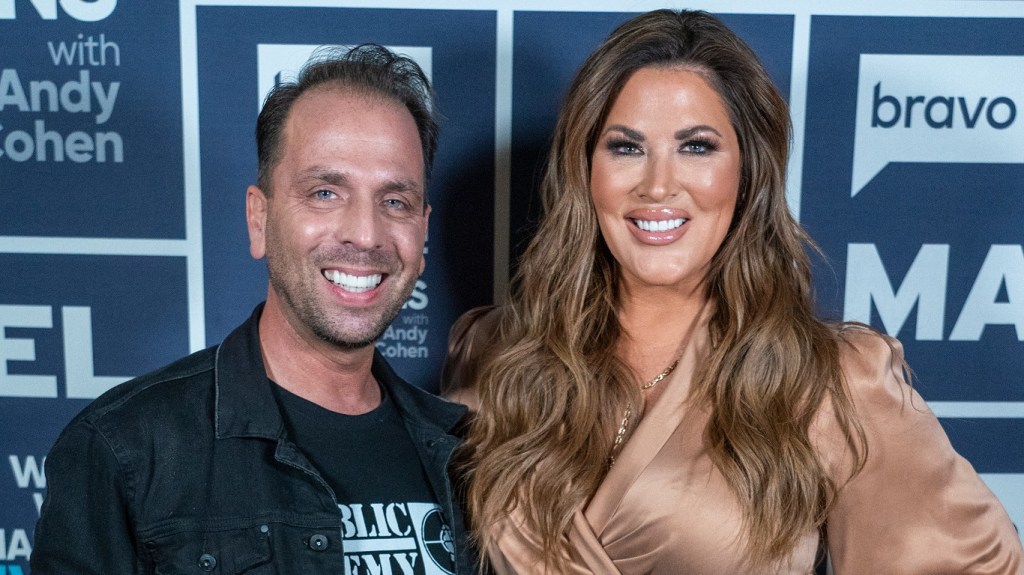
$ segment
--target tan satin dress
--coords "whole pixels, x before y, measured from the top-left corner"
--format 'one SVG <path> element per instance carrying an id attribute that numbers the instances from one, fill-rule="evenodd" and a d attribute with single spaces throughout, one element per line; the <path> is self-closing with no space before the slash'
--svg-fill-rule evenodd
<path id="1" fill-rule="evenodd" d="M 842 489 L 827 522 L 827 545 L 835 574 L 895 575 L 912 574 L 1022 574 L 1021 543 L 1005 510 L 966 460 L 954 451 L 941 427 L 921 397 L 904 384 L 894 367 L 891 350 L 879 336 L 860 329 L 846 331 L 850 344 L 843 351 L 843 367 L 869 443 L 868 461 L 862 472 Z M 784 564 L 770 568 L 749 566 L 747 543 L 741 531 L 741 508 L 701 442 L 708 412 L 689 404 L 686 396 L 696 359 L 693 347 L 649 409 L 587 507 L 576 515 L 570 536 L 572 574 L 728 575 L 761 573 L 812 574 L 818 546 L 818 534 L 809 532 Z M 535 541 L 512 516 L 497 529 L 498 549 L 492 565 L 500 575 L 544 573 Z M 836 479 L 848 476 L 852 458 L 827 405 L 813 425 L 812 438 Z"/>

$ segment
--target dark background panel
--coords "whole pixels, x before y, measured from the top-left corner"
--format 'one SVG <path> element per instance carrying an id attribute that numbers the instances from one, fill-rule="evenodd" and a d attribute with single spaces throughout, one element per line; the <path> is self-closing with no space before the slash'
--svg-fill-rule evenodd
<path id="1" fill-rule="evenodd" d="M 46 161 L 14 161 L 9 154 L 0 155 L 0 235 L 30 236 L 184 238 L 180 40 L 177 2 L 119 2 L 107 18 L 94 22 L 78 21 L 67 14 L 57 2 L 55 20 L 43 20 L 29 1 L 15 0 L 16 19 L 0 21 L 0 70 L 8 81 L 1 92 L 5 104 L 0 111 L 0 151 L 6 152 L 8 137 L 21 130 L 36 138 L 36 123 L 41 121 L 48 140 L 73 134 L 118 133 L 123 143 L 123 162 L 117 163 L 109 154 L 105 162 L 75 162 L 68 156 L 57 162 L 52 143 L 43 145 Z M 51 82 L 58 91 L 67 90 L 65 101 L 74 109 L 89 107 L 89 111 L 68 111 L 63 105 L 50 112 L 48 95 L 40 98 L 41 111 L 21 111 L 17 105 L 19 89 L 24 91 L 25 101 L 32 106 L 32 83 Z M 118 87 L 109 119 L 97 124 L 101 111 L 92 83 L 100 84 L 103 95 Z M 79 90 L 83 74 L 87 75 L 88 91 Z M 17 143 L 16 153 L 26 149 Z"/>
<path id="2" fill-rule="evenodd" d="M 15 551 L 10 566 L 28 568 L 18 553 L 20 537 L 31 534 L 37 518 L 36 495 L 44 493 L 45 484 L 28 470 L 41 468 L 44 458 L 61 430 L 91 399 L 68 397 L 66 347 L 93 359 L 93 373 L 74 372 L 80 377 L 116 377 L 118 381 L 150 371 L 189 353 L 185 263 L 183 258 L 155 257 L 42 255 L 20 255 L 0 254 L 0 304 L 7 326 L 0 326 L 0 355 L 25 359 L 7 360 L 2 368 L 5 375 L 33 377 L 42 384 L 18 386 L 32 395 L 11 396 L 7 381 L 0 380 L 0 529 L 4 529 L 6 548 L 0 556 L 0 564 Z M 88 333 L 63 323 L 63 310 L 68 307 L 89 307 L 91 320 Z M 28 321 L 25 309 L 49 319 L 50 327 L 31 327 L 43 322 Z M 23 352 L 27 344 L 31 353 Z"/>
<path id="3" fill-rule="evenodd" d="M 1024 55 L 1024 20 L 979 18 L 812 17 L 802 186 L 801 220 L 828 257 L 814 271 L 823 314 L 837 318 L 843 317 L 849 243 L 874 244 L 893 289 L 899 289 L 923 245 L 948 245 L 948 272 L 933 267 L 927 271 L 929 283 L 947 282 L 943 302 L 938 310 L 926 302 L 922 311 L 931 322 L 940 313 L 943 326 L 942 340 L 917 340 L 917 306 L 896 333 L 916 374 L 918 387 L 928 401 L 1024 401 L 1024 337 L 1011 325 L 987 325 L 978 341 L 950 341 L 950 336 L 992 245 L 1022 245 L 1024 237 L 1024 164 L 891 163 L 853 197 L 850 190 L 856 130 L 872 128 L 855 125 L 860 54 L 968 55 Z M 938 96 L 957 96 L 955 77 L 939 84 L 948 89 Z M 885 328 L 876 308 L 872 308 L 872 325 Z M 1005 284 L 996 301 L 1010 303 Z M 1017 95 L 1019 106 L 1024 109 L 1024 99 Z"/>

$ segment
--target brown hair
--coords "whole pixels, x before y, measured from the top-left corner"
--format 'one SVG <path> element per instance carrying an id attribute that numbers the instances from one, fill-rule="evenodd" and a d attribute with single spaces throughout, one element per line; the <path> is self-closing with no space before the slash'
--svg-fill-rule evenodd
<path id="1" fill-rule="evenodd" d="M 266 193 L 271 193 L 271 173 L 280 158 L 281 140 L 285 122 L 296 100 L 309 89 L 325 86 L 337 86 L 392 99 L 406 107 L 414 119 L 420 137 L 425 169 L 425 178 L 429 181 L 438 135 L 434 97 L 429 81 L 419 65 L 409 57 L 396 54 L 378 44 L 362 44 L 349 49 L 330 47 L 319 47 L 300 71 L 295 81 L 276 84 L 267 95 L 257 120 L 256 133 L 258 164 L 258 185 Z"/>
<path id="2" fill-rule="evenodd" d="M 557 568 L 565 556 L 571 516 L 585 504 L 603 478 L 614 431 L 627 403 L 642 404 L 635 375 L 614 353 L 621 329 L 616 316 L 618 267 L 601 237 L 589 192 L 590 159 L 603 124 L 619 92 L 634 72 L 644 67 L 680 67 L 701 73 L 726 104 L 740 144 L 742 160 L 738 202 L 730 231 L 710 265 L 705 281 L 707 297 L 716 303 L 709 324 L 712 348 L 695 380 L 694 394 L 712 408 L 705 438 L 715 462 L 740 500 L 753 559 L 766 564 L 782 558 L 807 531 L 822 527 L 836 488 L 818 459 L 809 439 L 809 424 L 826 398 L 834 405 L 840 425 L 861 466 L 863 435 L 843 386 L 837 329 L 815 317 L 807 249 L 812 242 L 788 211 L 784 192 L 790 133 L 788 108 L 754 52 L 718 19 L 704 12 L 660 10 L 637 16 L 619 26 L 585 61 L 571 84 L 560 113 L 541 190 L 544 216 L 521 261 L 510 303 L 503 308 L 495 349 L 479 371 L 478 387 L 482 405 L 463 453 L 469 478 L 469 510 L 484 554 L 493 551 L 493 525 L 514 511 L 542 543 L 546 565 Z"/>

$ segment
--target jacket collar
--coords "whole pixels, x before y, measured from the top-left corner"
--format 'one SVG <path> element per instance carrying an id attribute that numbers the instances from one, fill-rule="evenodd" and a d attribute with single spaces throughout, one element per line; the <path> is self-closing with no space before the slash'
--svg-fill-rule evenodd
<path id="1" fill-rule="evenodd" d="M 449 433 L 469 411 L 466 406 L 451 402 L 410 384 L 397 375 L 379 352 L 375 350 L 371 370 L 375 378 L 383 385 L 394 400 L 397 407 L 408 424 L 414 424 L 424 427 L 437 428 L 440 432 Z"/>
<path id="2" fill-rule="evenodd" d="M 216 434 L 218 438 L 239 437 L 256 437 L 275 439 L 284 436 L 284 422 L 264 366 L 259 340 L 258 323 L 264 306 L 260 303 L 245 322 L 228 335 L 216 351 L 215 366 L 216 411 L 215 416 Z M 375 351 L 372 366 L 372 373 L 387 390 L 407 423 L 445 433 L 450 432 L 466 413 L 467 407 L 445 400 L 409 384 L 400 378 L 381 355 Z"/>

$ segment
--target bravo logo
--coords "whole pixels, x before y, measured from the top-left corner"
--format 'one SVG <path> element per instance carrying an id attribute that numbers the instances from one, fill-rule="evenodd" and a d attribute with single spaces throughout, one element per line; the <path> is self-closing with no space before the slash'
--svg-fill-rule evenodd
<path id="1" fill-rule="evenodd" d="M 1019 114 L 1024 106 L 1024 56 L 950 56 L 861 54 L 859 69 L 851 196 L 856 196 L 889 162 L 956 163 L 1024 163 L 1024 120 Z"/>
<path id="2" fill-rule="evenodd" d="M 117 0 L 30 0 L 17 3 L 23 7 L 30 5 L 42 20 L 56 20 L 58 16 L 58 4 L 65 14 L 76 20 L 86 22 L 93 22 L 102 20 L 110 16 L 116 7 Z M 16 0 L 0 0 L 0 20 L 15 20 L 17 15 L 16 6 Z"/>

